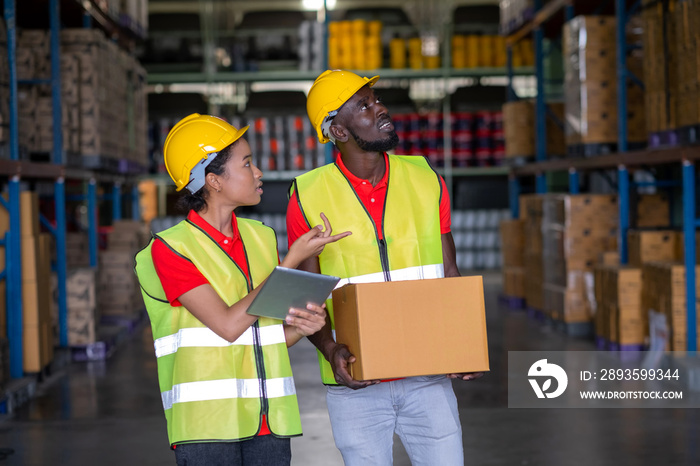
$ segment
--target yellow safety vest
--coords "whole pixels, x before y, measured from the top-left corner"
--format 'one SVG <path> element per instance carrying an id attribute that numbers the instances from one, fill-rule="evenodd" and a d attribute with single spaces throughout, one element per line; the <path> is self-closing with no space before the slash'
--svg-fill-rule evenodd
<path id="1" fill-rule="evenodd" d="M 234 441 L 252 438 L 260 432 L 262 415 L 266 415 L 271 432 L 278 437 L 301 436 L 301 425 L 296 393 L 287 349 L 282 321 L 262 317 L 233 343 L 224 340 L 199 321 L 183 306 L 174 307 L 168 302 L 153 264 L 151 253 L 152 241 L 136 257 L 136 270 L 152 326 L 162 401 L 166 416 L 170 443 Z M 228 306 L 240 300 L 265 279 L 278 263 L 275 232 L 259 222 L 238 218 L 238 226 L 246 252 L 250 274 L 250 282 L 228 254 L 198 226 L 186 220 L 157 235 L 172 251 L 193 263 Z"/>
<path id="2" fill-rule="evenodd" d="M 439 209 L 442 184 L 437 174 L 423 157 L 389 155 L 389 176 L 382 224 L 376 227 L 369 214 L 357 196 L 350 182 L 335 163 L 320 167 L 296 178 L 292 185 L 290 193 L 296 191 L 300 208 L 309 226 L 323 224 L 320 215 L 321 211 L 328 217 L 335 233 L 353 231 L 351 235 L 340 241 L 326 245 L 319 258 L 321 273 L 341 277 L 338 287 L 348 283 L 360 283 L 439 278 L 444 277 Z M 336 384 L 330 365 L 319 351 L 319 361 L 323 383 Z M 334 326 L 332 301 L 328 299 L 327 306 L 333 330 Z M 383 239 L 379 239 L 377 227 L 382 228 Z"/>

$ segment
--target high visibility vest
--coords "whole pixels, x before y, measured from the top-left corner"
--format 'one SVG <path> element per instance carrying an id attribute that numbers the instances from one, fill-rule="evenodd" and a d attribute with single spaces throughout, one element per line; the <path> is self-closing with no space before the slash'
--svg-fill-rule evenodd
<path id="1" fill-rule="evenodd" d="M 338 287 L 348 283 L 361 283 L 439 278 L 444 277 L 439 207 L 442 186 L 439 177 L 422 156 L 389 156 L 389 173 L 382 225 L 375 225 L 367 210 L 357 196 L 350 182 L 335 163 L 320 167 L 296 178 L 290 189 L 296 192 L 300 208 L 310 227 L 324 223 L 320 216 L 321 211 L 328 217 L 335 233 L 352 231 L 352 235 L 336 242 L 327 244 L 319 257 L 321 273 L 341 277 Z M 326 384 L 336 384 L 330 365 L 322 354 L 318 352 L 322 381 Z M 332 301 L 326 303 L 333 330 L 334 324 Z M 378 236 L 377 228 L 382 228 L 382 240 Z"/>
<path id="2" fill-rule="evenodd" d="M 224 340 L 203 324 L 183 306 L 172 306 L 167 300 L 154 266 L 151 254 L 152 240 L 136 257 L 136 270 L 152 327 L 162 401 L 165 412 L 170 443 L 244 440 L 255 436 L 260 431 L 262 415 L 266 415 L 271 432 L 278 437 L 301 436 L 301 425 L 296 393 L 287 349 L 282 321 L 261 317 L 234 342 Z M 157 235 L 174 252 L 193 263 L 228 306 L 240 300 L 265 279 L 278 263 L 275 232 L 259 222 L 238 218 L 238 226 L 245 248 L 250 274 L 250 282 L 228 254 L 198 226 L 186 220 Z"/>

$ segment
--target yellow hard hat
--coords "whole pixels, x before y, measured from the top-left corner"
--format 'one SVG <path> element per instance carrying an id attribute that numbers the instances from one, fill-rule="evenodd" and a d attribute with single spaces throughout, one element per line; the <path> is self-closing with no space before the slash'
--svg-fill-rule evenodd
<path id="1" fill-rule="evenodd" d="M 190 192 L 195 193 L 204 186 L 204 180 L 205 168 L 216 156 L 219 152 L 240 138 L 247 130 L 248 126 L 239 130 L 220 118 L 212 116 L 194 113 L 181 120 L 170 130 L 164 145 L 164 161 L 168 173 L 175 183 L 177 192 L 187 187 Z"/>
<path id="2" fill-rule="evenodd" d="M 335 116 L 335 112 L 361 88 L 366 85 L 373 86 L 380 77 L 376 76 L 370 78 L 362 77 L 352 72 L 341 70 L 327 70 L 316 79 L 308 93 L 307 102 L 307 113 L 311 123 L 317 132 L 319 141 L 325 144 L 330 140 L 323 132 L 322 126 L 328 117 Z"/>

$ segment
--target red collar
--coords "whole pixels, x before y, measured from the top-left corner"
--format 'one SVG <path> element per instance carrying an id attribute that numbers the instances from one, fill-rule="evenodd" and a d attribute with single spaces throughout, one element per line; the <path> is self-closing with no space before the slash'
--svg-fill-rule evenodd
<path id="1" fill-rule="evenodd" d="M 364 182 L 369 184 L 369 180 L 362 179 L 352 174 L 344 164 L 340 153 L 336 158 L 336 163 L 341 172 L 346 176 L 352 186 L 356 190 Z M 386 169 L 383 177 L 375 187 L 375 189 L 387 185 L 388 181 L 389 171 L 389 164 L 388 157 L 386 153 L 384 153 L 384 161 Z"/>
<path id="2" fill-rule="evenodd" d="M 188 213 L 187 219 L 202 229 L 213 239 L 218 243 L 220 243 L 227 239 L 237 240 L 240 236 L 237 224 L 237 219 L 235 213 L 232 213 L 232 219 L 231 219 L 233 234 L 232 238 L 227 237 L 217 229 L 212 226 L 197 213 L 193 209 Z"/>

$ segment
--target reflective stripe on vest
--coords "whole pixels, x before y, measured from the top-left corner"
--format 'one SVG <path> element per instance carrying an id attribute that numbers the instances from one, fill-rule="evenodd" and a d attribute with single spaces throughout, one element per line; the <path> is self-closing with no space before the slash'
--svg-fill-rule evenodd
<path id="1" fill-rule="evenodd" d="M 171 444 L 194 441 L 228 441 L 252 438 L 259 430 L 262 415 L 266 415 L 271 431 L 281 437 L 301 435 L 301 425 L 282 322 L 274 319 L 260 318 L 233 343 L 220 338 L 198 320 L 183 306 L 172 307 L 168 302 L 154 267 L 151 255 L 151 243 L 136 256 L 136 270 L 153 331 L 161 394 L 168 426 L 168 434 Z M 265 279 L 278 263 L 275 232 L 259 222 L 238 218 L 238 228 L 244 244 L 251 283 L 219 245 L 195 224 L 184 221 L 158 235 L 171 250 L 193 263 L 228 306 L 234 304 Z"/>
<path id="2" fill-rule="evenodd" d="M 321 273 L 338 276 L 343 280 L 341 284 L 444 277 L 439 205 L 442 186 L 438 176 L 422 156 L 389 156 L 389 176 L 382 225 L 375 226 L 368 212 L 358 198 L 352 186 L 336 164 L 330 164 L 311 171 L 296 178 L 292 187 L 296 191 L 299 204 L 309 226 L 323 224 L 320 213 L 324 212 L 333 226 L 334 232 L 352 231 L 353 234 L 337 242 L 327 244 L 319 257 Z M 336 384 L 329 364 L 319 351 L 322 381 L 327 384 Z M 328 300 L 327 307 L 333 327 L 332 301 Z M 377 228 L 382 228 L 382 241 Z"/>
<path id="3" fill-rule="evenodd" d="M 434 264 L 432 265 L 419 266 L 396 270 L 391 270 L 391 277 L 392 281 L 402 281 L 441 278 L 444 277 L 444 264 Z M 335 288 L 338 288 L 349 283 L 372 283 L 384 281 L 384 272 L 374 273 L 346 278 L 340 280 Z"/>
<path id="4" fill-rule="evenodd" d="M 252 327 L 247 329 L 235 342 L 229 342 L 222 338 L 206 327 L 201 328 L 192 328 L 180 329 L 177 333 L 156 339 L 154 345 L 157 359 L 158 358 L 177 352 L 179 348 L 186 347 L 223 347 L 233 345 L 254 345 L 254 336 Z M 261 346 L 286 343 L 283 326 L 279 325 L 259 328 Z"/>
<path id="5" fill-rule="evenodd" d="M 220 380 L 184 383 L 176 385 L 170 390 L 161 394 L 163 405 L 165 410 L 171 409 L 174 404 L 190 402 L 242 398 L 259 398 L 261 391 L 260 379 L 226 379 Z M 268 398 L 276 398 L 295 395 L 295 385 L 292 377 L 283 377 L 285 378 L 269 379 L 265 380 L 266 391 Z"/>

